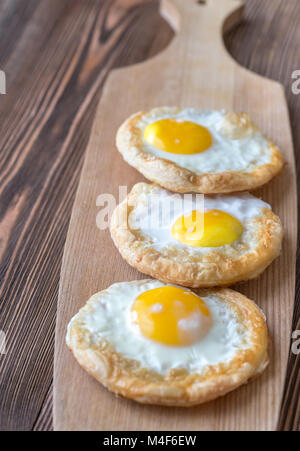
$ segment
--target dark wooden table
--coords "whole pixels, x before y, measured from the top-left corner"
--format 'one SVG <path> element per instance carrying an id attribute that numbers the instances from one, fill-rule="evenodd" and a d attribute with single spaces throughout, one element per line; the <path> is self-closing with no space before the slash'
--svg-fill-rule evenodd
<path id="1" fill-rule="evenodd" d="M 159 52 L 172 39 L 173 33 L 158 13 L 158 2 L 154 0 L 0 0 L 0 69 L 5 71 L 7 80 L 7 94 L 0 96 L 0 300 L 0 329 L 6 333 L 6 355 L 0 355 L 0 430 L 52 430 L 52 393 L 54 333 L 60 266 L 71 210 L 94 114 L 107 74 L 112 68 L 131 64 L 145 59 Z M 292 93 L 292 72 L 300 68 L 300 0 L 247 0 L 244 22 L 224 37 L 228 50 L 241 64 L 256 72 L 280 81 L 284 84 L 289 105 L 297 162 L 297 174 L 300 166 L 300 96 Z M 291 353 L 278 429 L 299 430 L 300 409 L 299 404 L 299 357 Z M 298 277 L 293 329 L 300 329 L 300 286 Z"/>

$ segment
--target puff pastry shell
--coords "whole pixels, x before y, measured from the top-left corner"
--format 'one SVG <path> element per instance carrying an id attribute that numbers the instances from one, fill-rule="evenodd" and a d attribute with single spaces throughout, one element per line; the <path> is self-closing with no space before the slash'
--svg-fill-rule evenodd
<path id="1" fill-rule="evenodd" d="M 101 292 L 91 297 L 87 304 L 79 312 L 68 325 L 67 344 L 82 367 L 112 392 L 118 395 L 143 403 L 171 406 L 180 406 L 189 407 L 212 400 L 233 390 L 263 372 L 268 364 L 268 347 L 269 341 L 267 328 L 264 315 L 254 302 L 237 292 L 229 289 L 203 289 L 195 292 L 201 296 L 212 293 L 232 311 L 242 327 L 247 329 L 247 347 L 243 349 L 238 349 L 230 361 L 208 366 L 201 374 L 192 374 L 182 369 L 172 369 L 165 375 L 161 375 L 140 366 L 138 360 L 128 359 L 119 354 L 100 336 L 93 336 L 84 326 L 84 317 L 92 314 L 101 301 Z M 127 282 L 137 284 L 143 285 L 146 281 Z"/>
<path id="2" fill-rule="evenodd" d="M 169 282 L 188 287 L 198 287 L 227 286 L 236 282 L 256 278 L 261 274 L 280 253 L 283 232 L 279 218 L 268 208 L 263 208 L 260 216 L 254 218 L 246 227 L 252 231 L 253 239 L 251 243 L 243 239 L 243 233 L 236 245 L 217 248 L 205 254 L 193 253 L 178 247 L 158 249 L 137 229 L 133 230 L 130 226 L 129 216 L 142 200 L 145 193 L 151 195 L 152 190 L 157 186 L 138 182 L 133 188 L 125 200 L 117 206 L 113 213 L 110 226 L 110 230 L 113 241 L 124 259 L 132 266 L 140 271 L 164 282 Z"/>
<path id="3" fill-rule="evenodd" d="M 208 194 L 217 193 L 226 193 L 254 189 L 261 186 L 269 181 L 280 172 L 284 164 L 281 153 L 276 145 L 266 138 L 270 154 L 270 163 L 262 164 L 245 171 L 235 171 L 227 170 L 223 172 L 209 173 L 199 173 L 182 167 L 166 158 L 160 158 L 146 151 L 143 140 L 142 131 L 138 125 L 144 115 L 156 114 L 158 117 L 167 114 L 173 115 L 183 110 L 173 107 L 159 107 L 148 112 L 140 112 L 131 116 L 122 124 L 117 133 L 116 144 L 125 161 L 135 168 L 148 179 L 171 191 L 183 193 L 190 192 L 195 192 Z M 227 113 L 224 119 L 222 128 L 225 136 L 230 139 L 240 139 L 248 137 L 259 130 L 246 113 Z"/>

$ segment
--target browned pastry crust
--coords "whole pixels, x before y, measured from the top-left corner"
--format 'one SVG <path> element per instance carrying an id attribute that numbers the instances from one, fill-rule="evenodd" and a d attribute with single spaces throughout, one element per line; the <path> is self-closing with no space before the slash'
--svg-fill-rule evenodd
<path id="1" fill-rule="evenodd" d="M 71 322 L 68 329 L 67 342 L 75 357 L 81 366 L 112 392 L 139 402 L 160 405 L 189 407 L 212 400 L 231 391 L 262 373 L 268 364 L 269 360 L 267 351 L 269 342 L 268 333 L 264 315 L 254 303 L 238 292 L 228 289 L 203 289 L 196 292 L 201 296 L 212 294 L 217 295 L 221 302 L 227 303 L 228 308 L 233 310 L 241 326 L 247 330 L 247 342 L 248 346 L 244 349 L 238 349 L 233 359 L 228 362 L 208 366 L 201 374 L 191 373 L 184 369 L 172 369 L 165 375 L 160 375 L 146 368 L 142 368 L 137 360 L 127 359 L 115 351 L 105 339 L 93 336 L 83 325 L 83 315 L 92 314 L 102 293 L 93 296 L 75 318 Z M 147 281 L 127 282 L 142 284 Z"/>
<path id="2" fill-rule="evenodd" d="M 252 190 L 261 186 L 269 181 L 280 172 L 284 164 L 281 153 L 276 145 L 271 141 L 267 139 L 270 153 L 270 163 L 257 166 L 251 172 L 241 171 L 228 171 L 217 173 L 204 173 L 200 174 L 186 169 L 167 159 L 160 158 L 144 150 L 143 139 L 141 130 L 137 125 L 141 118 L 148 113 L 144 112 L 140 112 L 131 116 L 122 124 L 117 133 L 116 144 L 125 161 L 135 168 L 150 180 L 169 190 L 182 193 L 193 192 L 209 194 L 218 193 L 226 193 L 247 190 Z M 249 136 L 259 129 L 246 113 L 227 113 L 224 119 L 222 128 L 224 133 L 228 138 L 235 139 L 243 138 Z M 168 113 L 173 114 L 180 112 L 180 108 L 168 107 L 161 107 L 153 110 L 159 115 Z"/>
<path id="3" fill-rule="evenodd" d="M 128 220 L 130 213 L 141 200 L 140 194 L 145 192 L 150 194 L 155 185 L 140 183 L 135 185 L 127 197 L 115 210 L 112 216 L 110 228 L 112 239 L 124 259 L 132 266 L 140 271 L 164 282 L 168 282 L 190 287 L 228 286 L 239 281 L 251 279 L 258 277 L 280 253 L 283 233 L 279 218 L 269 208 L 264 208 L 262 215 L 253 219 L 247 226 L 253 230 L 253 237 L 256 246 L 242 239 L 233 247 L 229 247 L 225 252 L 220 248 L 205 254 L 192 254 L 175 246 L 161 250 L 156 249 L 139 231 L 131 229 Z"/>

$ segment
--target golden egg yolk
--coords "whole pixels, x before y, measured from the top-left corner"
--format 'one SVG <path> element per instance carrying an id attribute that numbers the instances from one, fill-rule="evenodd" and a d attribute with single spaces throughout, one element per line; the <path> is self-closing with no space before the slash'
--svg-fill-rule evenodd
<path id="1" fill-rule="evenodd" d="M 172 227 L 172 236 L 177 240 L 185 244 L 196 247 L 218 247 L 230 244 L 239 238 L 243 232 L 243 226 L 237 219 L 224 211 L 216 210 L 211 210 L 204 213 L 194 210 L 191 214 L 179 217 Z"/>
<path id="2" fill-rule="evenodd" d="M 163 119 L 152 123 L 147 126 L 144 132 L 144 139 L 150 144 L 163 151 L 178 154 L 185 154 L 187 155 L 200 153 L 206 151 L 212 144 L 212 136 L 208 129 L 196 123 L 188 121 L 179 121 L 175 119 Z"/>
<path id="3" fill-rule="evenodd" d="M 132 320 L 139 328 L 142 334 L 146 337 L 166 345 L 179 346 L 185 346 L 190 345 L 198 341 L 207 334 L 212 324 L 212 319 L 210 311 L 203 300 L 192 292 L 185 289 L 171 286 L 165 286 L 146 291 L 138 296 L 135 300 L 131 310 Z"/>

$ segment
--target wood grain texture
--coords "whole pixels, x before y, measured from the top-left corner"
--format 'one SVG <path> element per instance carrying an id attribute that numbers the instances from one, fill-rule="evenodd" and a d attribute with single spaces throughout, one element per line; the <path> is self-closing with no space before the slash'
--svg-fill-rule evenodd
<path id="1" fill-rule="evenodd" d="M 0 0 L 0 69 L 5 70 L 7 77 L 7 96 L 0 96 L 0 188 L 1 192 L 0 207 L 0 299 L 0 328 L 7 333 L 7 354 L 0 357 L 0 429 L 52 429 L 51 395 L 54 331 L 59 274 L 63 248 L 84 154 L 96 106 L 101 95 L 103 83 L 111 68 L 135 63 L 156 54 L 170 42 L 173 32 L 158 14 L 156 1 L 122 0 Z M 291 89 L 291 73 L 300 67 L 300 57 L 298 48 L 300 11 L 298 0 L 247 0 L 244 22 L 225 36 L 225 43 L 230 52 L 238 62 L 254 71 L 281 81 L 286 88 L 296 153 L 297 169 L 299 174 L 299 160 L 297 150 L 300 145 L 300 129 L 297 125 L 300 117 L 299 96 L 293 95 Z M 289 430 L 299 429 L 299 357 L 290 355 L 279 428 Z M 300 303 L 299 280 L 298 276 L 294 314 L 293 329 L 300 329 L 299 316 Z"/>
<path id="2" fill-rule="evenodd" d="M 169 0 L 163 3 L 162 13 L 177 32 L 170 45 L 161 53 L 147 62 L 111 72 L 106 82 L 91 134 L 71 219 L 63 259 L 58 303 L 54 375 L 54 425 L 57 430 L 272 430 L 277 428 L 286 371 L 292 324 L 295 278 L 295 251 L 297 239 L 297 207 L 295 167 L 289 120 L 282 86 L 252 73 L 235 63 L 225 50 L 222 37 L 223 24 L 232 26 L 242 13 L 237 0 L 210 0 L 201 6 L 194 0 Z M 272 339 L 270 354 L 271 364 L 262 378 L 216 401 L 193 409 L 167 408 L 137 405 L 130 401 L 114 397 L 81 369 L 65 345 L 66 327 L 71 318 L 92 294 L 118 281 L 142 279 L 146 276 L 128 266 L 122 259 L 111 241 L 108 230 L 100 232 L 96 224 L 97 209 L 96 200 L 99 194 L 112 193 L 117 200 L 119 185 L 131 187 L 143 177 L 121 160 L 115 149 L 115 135 L 119 125 L 134 112 L 153 108 L 158 105 L 220 109 L 225 108 L 230 111 L 247 111 L 254 120 L 281 148 L 287 165 L 282 174 L 256 193 L 269 203 L 281 219 L 285 230 L 285 238 L 281 257 L 258 279 L 238 286 L 241 291 L 256 301 L 266 314 Z"/>

